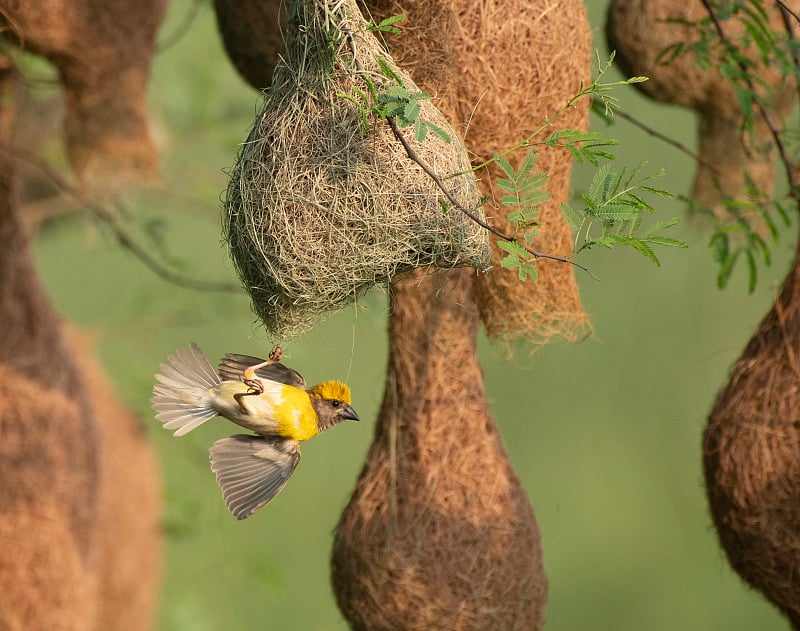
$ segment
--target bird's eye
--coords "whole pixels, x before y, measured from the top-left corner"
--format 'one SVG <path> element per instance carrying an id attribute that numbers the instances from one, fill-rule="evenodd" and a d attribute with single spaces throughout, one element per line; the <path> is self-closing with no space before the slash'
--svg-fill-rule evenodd
<path id="1" fill-rule="evenodd" d="M 341 403 L 341 402 L 337 400 L 333 400 L 332 399 L 331 404 L 334 408 L 336 408 L 340 407 Z"/>

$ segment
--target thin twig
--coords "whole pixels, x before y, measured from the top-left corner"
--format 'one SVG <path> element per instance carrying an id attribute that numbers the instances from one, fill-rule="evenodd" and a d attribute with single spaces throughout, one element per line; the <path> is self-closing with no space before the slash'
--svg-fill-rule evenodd
<path id="1" fill-rule="evenodd" d="M 796 22 L 800 23 L 800 15 L 789 7 L 781 0 L 776 0 L 777 4 L 786 18 L 786 15 L 793 17 Z M 784 22 L 788 31 L 793 37 L 793 30 L 790 25 L 785 20 Z"/>
<path id="2" fill-rule="evenodd" d="M 690 157 L 697 162 L 716 174 L 720 175 L 720 169 L 712 164 L 696 153 L 681 143 L 649 126 L 633 116 L 621 110 L 615 110 L 614 115 L 626 120 L 646 133 L 672 146 Z"/>
<path id="3" fill-rule="evenodd" d="M 164 39 L 157 43 L 156 48 L 157 53 L 162 53 L 172 46 L 177 43 L 183 38 L 195 21 L 199 13 L 200 7 L 205 4 L 199 0 L 194 0 L 192 4 L 186 11 L 180 22 L 171 33 L 167 35 Z"/>
<path id="4" fill-rule="evenodd" d="M 797 174 L 780 135 L 780 131 L 775 126 L 770 118 L 768 109 L 756 92 L 756 88 L 744 63 L 737 58 L 736 63 L 740 70 L 754 102 L 770 133 L 779 153 L 780 158 L 786 172 L 790 187 L 790 195 L 796 199 L 800 193 L 798 189 Z M 701 0 L 709 16 L 720 39 L 728 51 L 737 51 L 738 49 L 728 37 L 716 13 L 709 0 Z"/>
<path id="5" fill-rule="evenodd" d="M 385 117 L 394 135 L 404 148 L 408 157 L 420 166 L 423 170 L 434 182 L 450 203 L 462 212 L 473 221 L 486 230 L 505 241 L 518 244 L 536 259 L 545 259 L 570 264 L 582 270 L 594 279 L 598 280 L 597 276 L 584 266 L 567 257 L 544 253 L 529 247 L 519 242 L 514 236 L 508 235 L 487 223 L 474 213 L 458 202 L 439 177 L 416 153 L 398 127 L 394 117 Z"/>
<path id="6" fill-rule="evenodd" d="M 59 191 L 75 199 L 87 208 L 110 229 L 118 243 L 160 278 L 174 284 L 194 290 L 207 291 L 241 293 L 242 287 L 234 283 L 206 281 L 181 274 L 165 266 L 157 259 L 122 226 L 116 213 L 103 205 L 87 202 L 77 189 L 71 184 L 54 168 L 34 154 L 18 147 L 1 146 L 0 150 L 7 152 L 15 159 L 24 162 L 42 172 Z"/>
<path id="7" fill-rule="evenodd" d="M 183 287 L 196 290 L 205 291 L 236 293 L 241 293 L 242 287 L 237 284 L 223 281 L 216 282 L 203 280 L 181 274 L 165 266 L 157 259 L 151 255 L 147 248 L 138 243 L 121 225 L 115 213 L 100 205 L 89 205 L 88 207 L 111 231 L 121 246 L 129 251 L 156 275 L 164 280 Z"/>
<path id="8" fill-rule="evenodd" d="M 384 117 L 394 135 L 404 148 L 408 157 L 418 165 L 434 182 L 451 204 L 484 229 L 507 242 L 516 243 L 536 259 L 545 259 L 570 264 L 582 270 L 595 280 L 600 279 L 586 267 L 567 257 L 543 253 L 528 247 L 520 242 L 514 237 L 506 234 L 487 223 L 474 213 L 465 207 L 456 200 L 437 173 L 420 158 L 410 145 L 398 127 L 394 117 Z M 357 72 L 363 73 L 363 67 L 358 59 L 353 35 L 349 30 L 342 28 L 342 32 L 346 35 Z"/>
<path id="9" fill-rule="evenodd" d="M 800 20 L 800 15 L 793 11 L 781 0 L 775 0 L 781 14 L 782 20 L 789 36 L 792 41 L 797 38 L 797 31 L 796 27 Z M 795 81 L 798 93 L 800 96 L 800 82 L 797 81 L 798 73 L 800 70 L 800 52 L 796 47 L 792 46 L 790 48 L 793 63 L 795 67 Z"/>

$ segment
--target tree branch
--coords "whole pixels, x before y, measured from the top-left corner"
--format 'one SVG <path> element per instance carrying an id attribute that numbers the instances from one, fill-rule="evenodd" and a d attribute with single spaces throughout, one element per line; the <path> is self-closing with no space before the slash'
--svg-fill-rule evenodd
<path id="1" fill-rule="evenodd" d="M 615 110 L 613 114 L 623 119 L 650 135 L 672 146 L 685 154 L 706 168 L 718 175 L 720 174 L 719 168 L 712 164 L 696 153 L 681 143 L 649 126 L 633 116 L 621 110 Z"/>
<path id="2" fill-rule="evenodd" d="M 752 99 L 765 123 L 778 150 L 780 158 L 786 172 L 790 187 L 790 195 L 800 202 L 800 189 L 798 189 L 798 179 L 797 172 L 787 152 L 779 131 L 770 118 L 768 109 L 756 92 L 756 88 L 747 68 L 743 62 L 735 57 L 735 61 L 750 92 Z M 709 16 L 720 39 L 728 51 L 738 52 L 738 48 L 728 37 L 716 13 L 709 0 L 701 0 Z"/>
<path id="3" fill-rule="evenodd" d="M 800 16 L 789 7 L 781 0 L 775 0 L 780 11 L 783 23 L 791 40 L 797 39 L 797 31 L 796 27 L 800 21 Z M 800 96 L 800 83 L 797 79 L 800 74 L 800 52 L 796 47 L 791 47 L 792 60 L 795 68 L 795 81 L 798 93 Z"/>
<path id="4" fill-rule="evenodd" d="M 567 257 L 544 253 L 529 247 L 517 240 L 514 236 L 508 235 L 489 224 L 458 202 L 444 184 L 441 179 L 416 153 L 398 127 L 394 117 L 385 117 L 387 122 L 397 140 L 401 143 L 408 157 L 422 168 L 425 173 L 432 179 L 451 204 L 480 226 L 496 236 L 508 242 L 516 243 L 536 259 L 545 259 L 570 264 L 582 270 L 594 279 L 598 280 L 597 276 L 584 266 Z"/>
<path id="5" fill-rule="evenodd" d="M 120 246 L 127 250 L 158 277 L 173 284 L 195 290 L 221 292 L 240 293 L 243 289 L 236 283 L 206 281 L 181 274 L 167 267 L 151 254 L 146 247 L 142 245 L 122 226 L 116 213 L 103 205 L 87 202 L 77 189 L 64 178 L 59 172 L 37 156 L 19 147 L 0 146 L 0 150 L 6 152 L 14 159 L 24 162 L 42 172 L 62 194 L 70 196 L 90 210 L 93 214 L 109 228 Z"/>

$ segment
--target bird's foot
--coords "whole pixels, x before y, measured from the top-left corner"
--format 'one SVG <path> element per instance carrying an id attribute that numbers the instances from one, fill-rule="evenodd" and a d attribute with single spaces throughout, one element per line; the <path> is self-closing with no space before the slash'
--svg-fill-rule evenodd
<path id="1" fill-rule="evenodd" d="M 233 397 L 240 406 L 244 412 L 248 413 L 248 410 L 242 401 L 242 398 L 248 396 L 256 396 L 262 394 L 264 390 L 263 384 L 260 380 L 255 378 L 251 379 L 243 378 L 243 383 L 248 386 L 248 391 L 234 394 Z"/>
<path id="2" fill-rule="evenodd" d="M 264 387 L 262 381 L 256 375 L 256 371 L 261 368 L 267 366 L 280 362 L 282 358 L 282 346 L 276 345 L 270 353 L 267 360 L 249 367 L 242 371 L 242 381 L 249 389 L 245 392 L 235 394 L 234 398 L 243 410 L 247 411 L 241 400 L 241 397 L 263 395 Z"/>
<path id="3" fill-rule="evenodd" d="M 263 393 L 263 386 L 256 376 L 256 371 L 261 368 L 280 362 L 282 358 L 282 347 L 277 344 L 269 354 L 269 359 L 257 364 L 247 367 L 242 373 L 242 381 L 252 389 L 258 390 L 252 394 L 259 394 Z"/>

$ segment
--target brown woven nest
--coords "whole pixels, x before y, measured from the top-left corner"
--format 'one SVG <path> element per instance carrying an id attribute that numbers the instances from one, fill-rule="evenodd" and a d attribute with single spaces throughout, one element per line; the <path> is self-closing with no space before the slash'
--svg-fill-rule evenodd
<path id="1" fill-rule="evenodd" d="M 285 30 L 285 3 L 281 0 L 214 0 L 214 6 L 218 27 L 227 55 L 240 74 L 250 85 L 259 90 L 266 88 L 270 85 L 274 69 L 283 50 L 282 30 Z"/>
<path id="2" fill-rule="evenodd" d="M 590 80 L 591 32 L 582 0 L 560 0 L 556 5 L 548 0 L 493 0 L 489 2 L 466 2 L 456 4 L 460 63 L 468 89 L 462 92 L 459 100 L 460 120 L 471 120 L 465 142 L 481 161 L 494 152 L 514 145 L 556 112 Z M 541 259 L 537 264 L 539 280 L 536 284 L 520 283 L 514 270 L 503 269 L 499 264 L 504 254 L 493 241 L 491 273 L 473 278 L 482 321 L 490 338 L 505 341 L 521 338 L 532 343 L 546 343 L 557 337 L 576 343 L 591 333 L 589 319 L 582 306 L 573 266 Z M 537 167 L 551 176 L 547 187 L 551 199 L 539 206 L 540 226 L 533 247 L 543 252 L 568 256 L 573 250 L 573 235 L 561 212 L 561 203 L 570 200 L 571 155 L 563 149 L 539 147 Z M 563 114 L 552 129 L 587 129 L 589 101 L 584 100 Z M 494 210 L 487 208 L 492 225 L 506 233 L 513 233 L 513 226 L 504 219 L 510 209 L 499 207 Z M 491 183 L 499 176 L 499 170 L 492 167 L 482 179 L 484 193 L 491 198 L 499 197 L 497 190 L 491 190 Z M 508 158 L 516 167 L 524 154 L 518 152 Z"/>
<path id="3" fill-rule="evenodd" d="M 149 128 L 146 99 L 151 63 L 156 46 L 155 38 L 166 9 L 166 0 L 86 0 L 67 2 L 20 2 L 16 0 L 0 0 L 0 31 L 26 51 L 42 55 L 57 67 L 65 102 L 64 127 L 67 155 L 82 187 L 91 193 L 113 193 L 131 186 L 152 184 L 158 177 L 158 153 Z"/>
<path id="4" fill-rule="evenodd" d="M 339 607 L 355 631 L 536 631 L 544 625 L 547 590 L 539 530 L 529 501 L 508 460 L 488 406 L 476 349 L 478 314 L 467 272 L 452 270 L 422 279 L 408 279 L 393 285 L 389 368 L 385 392 L 374 440 L 353 495 L 337 527 L 332 558 L 332 578 Z"/>
<path id="5" fill-rule="evenodd" d="M 416 82 L 436 96 L 435 103 L 464 135 L 464 141 L 476 165 L 519 142 L 559 109 L 590 80 L 591 34 L 582 0 L 562 0 L 556 6 L 547 0 L 490 0 L 455 2 L 424 0 L 363 0 L 375 22 L 395 14 L 407 14 L 400 34 L 385 36 L 394 59 L 410 72 Z M 505 341 L 521 338 L 534 343 L 544 343 L 558 337 L 576 343 L 591 332 L 589 320 L 582 307 L 573 266 L 541 259 L 537 264 L 539 283 L 520 283 L 516 271 L 502 268 L 498 263 L 504 255 L 492 239 L 492 267 L 489 273 L 473 276 L 480 314 L 490 338 Z M 539 206 L 540 227 L 534 246 L 543 252 L 567 256 L 572 250 L 572 234 L 561 213 L 561 203 L 568 200 L 572 157 L 566 150 L 540 146 L 538 166 L 550 175 L 548 190 L 552 199 Z M 589 100 L 584 100 L 563 114 L 552 129 L 587 129 Z M 505 219 L 510 209 L 491 202 L 483 207 L 491 225 L 509 235 L 515 230 Z M 501 171 L 493 167 L 478 173 L 480 190 L 489 200 L 500 196 L 492 185 Z M 517 152 L 507 157 L 516 167 L 524 154 Z"/>
<path id="6" fill-rule="evenodd" d="M 716 69 L 715 48 L 711 45 L 711 69 L 701 68 L 694 52 L 687 52 L 666 63 L 669 49 L 679 43 L 688 46 L 700 41 L 700 29 L 694 24 L 709 17 L 701 0 L 613 0 L 609 6 L 606 33 L 609 48 L 617 53 L 615 60 L 627 76 L 647 76 L 650 80 L 634 85 L 654 100 L 687 106 L 696 111 L 698 116 L 698 152 L 703 161 L 698 164 L 691 195 L 696 204 L 709 210 L 720 219 L 730 221 L 733 217 L 725 199 L 760 202 L 772 193 L 775 180 L 775 148 L 768 125 L 756 111 L 753 133 L 742 130 L 745 119 L 733 83 Z M 720 20 L 726 35 L 739 46 L 751 65 L 750 72 L 758 78 L 756 89 L 760 99 L 773 114 L 773 125 L 786 116 L 797 101 L 796 85 L 782 73 L 778 64 L 762 60 L 753 45 L 742 46 L 742 38 L 747 32 L 745 24 L 735 16 Z M 786 30 L 778 4 L 766 2 L 763 7 L 769 13 L 768 26 L 776 32 Z M 760 231 L 767 228 L 758 214 L 740 203 L 739 216 Z M 800 8 L 799 0 L 790 0 L 785 4 L 796 13 Z M 751 195 L 751 182 L 763 195 Z"/>
<path id="7" fill-rule="evenodd" d="M 161 547 L 163 532 L 159 470 L 154 449 L 145 432 L 143 419 L 135 415 L 123 404 L 95 355 L 93 340 L 85 333 L 71 326 L 62 328 L 69 350 L 75 358 L 93 415 L 99 448 L 97 511 L 92 515 L 97 537 L 92 568 L 97 584 L 97 608 L 94 629 L 110 631 L 146 631 L 153 628 L 161 577 Z"/>
<path id="8" fill-rule="evenodd" d="M 278 65 L 255 125 L 240 152 L 229 182 L 223 222 L 232 257 L 257 313 L 271 333 L 286 338 L 308 329 L 318 316 L 349 303 L 365 291 L 420 266 L 487 268 L 489 257 L 487 233 L 457 209 L 442 206 L 444 196 L 430 177 L 410 158 L 384 121 L 369 116 L 362 135 L 362 107 L 341 95 L 369 94 L 367 77 L 381 90 L 397 84 L 380 69 L 379 58 L 411 93 L 419 90 L 408 75 L 397 67 L 368 28 L 353 0 L 295 0 L 289 7 L 289 40 L 285 58 Z M 421 159 L 442 177 L 466 171 L 471 165 L 456 132 L 429 101 L 422 101 L 419 117 L 447 131 L 449 144 L 431 132 L 419 143 L 410 127 L 405 131 L 410 144 Z M 445 179 L 449 191 L 464 206 L 482 218 L 481 199 L 474 176 L 470 173 Z"/>
<path id="9" fill-rule="evenodd" d="M 721 543 L 732 566 L 748 584 L 761 592 L 787 616 L 795 629 L 800 629 L 800 261 L 798 257 L 774 306 L 764 319 L 734 368 L 728 385 L 720 394 L 710 415 L 704 438 L 705 477 L 711 510 Z"/>
<path id="10" fill-rule="evenodd" d="M 72 330 L 66 334 L 35 268 L 31 245 L 17 206 L 17 186 L 21 183 L 12 151 L 0 151 L 0 263 L 0 441 L 0 540 L 5 544 L 0 559 L 0 630 L 71 630 L 144 631 L 152 626 L 158 585 L 161 530 L 157 474 L 153 453 L 136 419 L 119 402 L 98 365 L 90 359 L 87 344 Z M 11 68 L 0 73 L 0 146 L 9 147 L 9 135 L 15 128 L 15 72 Z"/>

